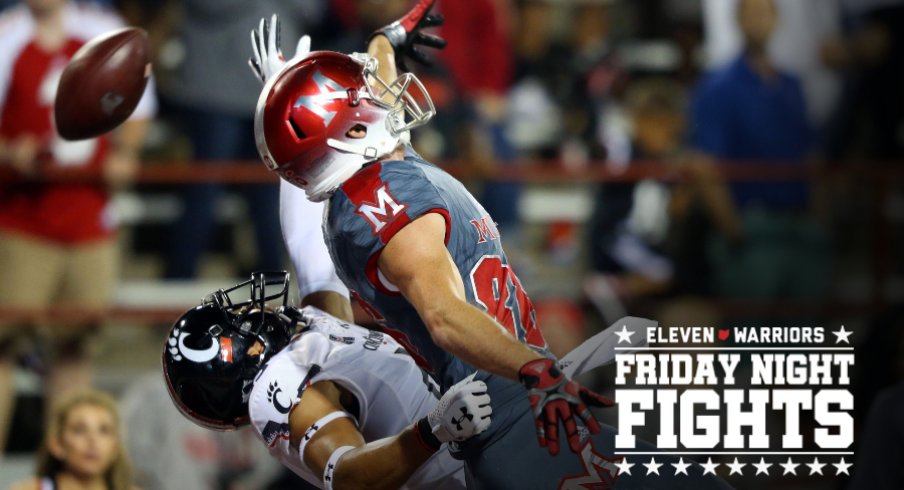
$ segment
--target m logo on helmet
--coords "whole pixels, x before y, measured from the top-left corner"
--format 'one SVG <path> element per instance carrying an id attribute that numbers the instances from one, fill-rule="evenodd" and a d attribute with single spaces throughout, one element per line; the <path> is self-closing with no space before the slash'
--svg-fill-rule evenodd
<path id="1" fill-rule="evenodd" d="M 181 332 L 179 328 L 174 328 L 168 341 L 168 349 L 170 354 L 174 360 L 180 361 L 184 358 L 197 363 L 205 363 L 214 359 L 218 354 L 220 350 L 220 345 L 216 337 L 210 336 L 210 345 L 201 349 L 196 349 L 188 347 L 185 342 L 187 337 L 191 334 L 187 332 Z"/>
<path id="2" fill-rule="evenodd" d="M 318 90 L 317 94 L 299 96 L 293 105 L 293 108 L 303 107 L 322 118 L 324 122 L 324 127 L 329 125 L 337 111 L 329 111 L 323 105 L 335 100 L 324 95 L 334 92 L 339 92 L 346 93 L 345 88 L 335 81 L 322 74 L 321 70 L 317 70 L 311 79 L 316 85 Z"/>
<path id="3" fill-rule="evenodd" d="M 374 193 L 375 203 L 366 201 L 359 205 L 355 212 L 360 215 L 365 217 L 372 226 L 374 235 L 378 233 L 384 228 L 387 223 L 391 222 L 403 211 L 407 208 L 407 205 L 398 203 L 389 191 L 385 184 Z"/>

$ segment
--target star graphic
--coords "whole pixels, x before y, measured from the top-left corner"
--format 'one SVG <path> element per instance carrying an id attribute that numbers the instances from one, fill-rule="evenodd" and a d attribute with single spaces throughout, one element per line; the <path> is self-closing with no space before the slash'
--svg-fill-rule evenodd
<path id="1" fill-rule="evenodd" d="M 768 468 L 774 464 L 767 464 L 762 456 L 759 463 L 752 463 L 753 466 L 757 468 L 756 475 L 764 474 L 768 476 L 769 474 Z"/>
<path id="2" fill-rule="evenodd" d="M 660 476 L 659 469 L 662 465 L 661 463 L 656 463 L 655 457 L 651 457 L 650 463 L 644 463 L 643 466 L 647 467 L 647 475 L 655 474 Z"/>
<path id="3" fill-rule="evenodd" d="M 800 464 L 795 464 L 789 456 L 787 463 L 779 463 L 784 469 L 783 475 L 791 474 L 796 476 L 796 468 Z"/>
<path id="4" fill-rule="evenodd" d="M 810 474 L 811 476 L 815 474 L 823 475 L 822 468 L 827 464 L 819 462 L 818 457 L 814 457 L 813 463 L 806 463 L 806 466 L 810 467 Z"/>
<path id="5" fill-rule="evenodd" d="M 625 342 L 631 344 L 631 336 L 636 332 L 627 330 L 627 326 L 623 324 L 622 330 L 614 332 L 619 338 L 618 344 Z"/>
<path id="6" fill-rule="evenodd" d="M 683 457 L 679 457 L 679 462 L 671 464 L 675 467 L 675 475 L 681 474 L 688 475 L 687 468 L 692 465 L 683 461 Z"/>
<path id="7" fill-rule="evenodd" d="M 710 456 L 705 463 L 700 463 L 703 468 L 703 475 L 710 473 L 716 475 L 715 469 L 721 464 L 717 463 L 713 463 Z"/>
<path id="8" fill-rule="evenodd" d="M 634 466 L 634 462 L 629 464 L 626 458 L 619 462 L 613 464 L 619 469 L 618 475 L 624 474 L 631 475 L 630 468 Z"/>
<path id="9" fill-rule="evenodd" d="M 840 462 L 832 465 L 836 467 L 836 475 L 839 475 L 843 473 L 850 476 L 848 469 L 853 465 L 849 463 L 846 463 L 844 458 L 842 457 Z"/>
<path id="10" fill-rule="evenodd" d="M 841 325 L 840 329 L 831 333 L 836 336 L 836 344 L 843 342 L 850 344 L 848 337 L 854 332 L 846 331 L 843 325 Z"/>
<path id="11" fill-rule="evenodd" d="M 742 474 L 742 468 L 747 465 L 744 463 L 739 463 L 737 457 L 735 457 L 733 463 L 727 463 L 726 465 L 731 469 L 729 475 L 736 474 Z"/>

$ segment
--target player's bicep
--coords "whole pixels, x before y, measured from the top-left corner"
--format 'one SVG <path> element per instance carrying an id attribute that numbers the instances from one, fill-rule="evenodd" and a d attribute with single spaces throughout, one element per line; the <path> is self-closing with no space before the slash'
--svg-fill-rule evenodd
<path id="1" fill-rule="evenodd" d="M 437 213 L 429 213 L 420 217 L 397 232 L 384 248 L 379 259 L 378 266 L 383 275 L 406 297 L 423 317 L 432 310 L 449 303 L 464 300 L 465 294 L 463 282 L 456 266 L 445 245 L 446 224 L 445 217 Z"/>
<path id="2" fill-rule="evenodd" d="M 322 474 L 332 454 L 339 448 L 345 446 L 360 447 L 366 443 L 352 418 L 343 416 L 329 420 L 331 414 L 347 412 L 340 402 L 340 390 L 333 382 L 321 381 L 308 387 L 290 414 L 289 419 L 291 430 L 291 445 L 303 451 L 300 456 L 307 467 L 316 475 Z"/>

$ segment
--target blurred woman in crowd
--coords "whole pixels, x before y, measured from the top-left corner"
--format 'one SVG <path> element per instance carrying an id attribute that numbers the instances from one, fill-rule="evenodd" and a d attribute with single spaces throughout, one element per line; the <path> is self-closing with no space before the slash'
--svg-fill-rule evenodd
<path id="1" fill-rule="evenodd" d="M 121 426 L 117 405 L 113 398 L 102 392 L 90 390 L 71 393 L 56 405 L 50 417 L 45 440 L 38 454 L 36 477 L 13 485 L 10 490 L 79 490 L 83 489 L 130 490 L 135 489 L 132 480 L 130 464 L 121 439 Z"/>

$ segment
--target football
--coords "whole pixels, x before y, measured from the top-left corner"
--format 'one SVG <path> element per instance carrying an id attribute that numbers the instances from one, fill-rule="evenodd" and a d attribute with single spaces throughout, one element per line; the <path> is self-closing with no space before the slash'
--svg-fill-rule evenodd
<path id="1" fill-rule="evenodd" d="M 57 131 L 66 140 L 77 140 L 96 137 L 113 129 L 126 120 L 134 110 L 142 96 L 151 72 L 150 51 L 147 33 L 140 28 L 126 27 L 98 36 L 87 43 L 76 52 L 63 71 L 57 90 L 54 107 L 54 115 Z"/>

